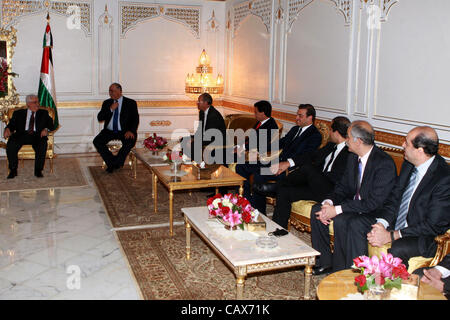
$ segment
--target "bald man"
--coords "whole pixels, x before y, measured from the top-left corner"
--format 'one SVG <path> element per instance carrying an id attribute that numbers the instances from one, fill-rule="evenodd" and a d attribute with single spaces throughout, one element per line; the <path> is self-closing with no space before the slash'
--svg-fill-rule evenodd
<path id="1" fill-rule="evenodd" d="M 336 184 L 333 192 L 322 202 L 313 206 L 310 214 L 312 247 L 321 253 L 312 273 L 316 275 L 344 269 L 351 267 L 354 256 L 349 252 L 348 235 L 349 220 L 355 217 L 369 217 L 373 212 L 381 207 L 389 195 L 394 185 L 396 177 L 396 169 L 392 157 L 374 145 L 375 138 L 374 131 L 371 125 L 365 121 L 354 121 L 348 129 L 346 143 L 351 154 L 348 156 L 347 165 L 341 178 Z M 334 253 L 330 249 L 329 225 L 332 219 L 334 223 Z M 361 243 L 367 248 L 367 239 Z"/>
<path id="2" fill-rule="evenodd" d="M 432 257 L 436 254 L 437 245 L 434 239 L 437 235 L 444 234 L 450 227 L 450 169 L 445 160 L 437 153 L 439 143 L 438 136 L 434 129 L 427 126 L 413 128 L 407 135 L 403 144 L 405 160 L 395 187 L 385 204 L 377 213 L 377 222 L 371 223 L 371 228 L 366 226 L 367 222 L 355 220 L 351 223 L 350 232 L 355 240 L 359 241 L 366 237 L 372 246 L 380 247 L 391 242 L 390 253 L 402 259 L 407 267 L 409 258 L 416 256 Z"/>

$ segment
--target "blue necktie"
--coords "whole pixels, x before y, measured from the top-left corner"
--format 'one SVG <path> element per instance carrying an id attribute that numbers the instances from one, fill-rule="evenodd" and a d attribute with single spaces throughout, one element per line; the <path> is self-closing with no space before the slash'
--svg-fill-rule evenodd
<path id="1" fill-rule="evenodd" d="M 118 106 L 114 111 L 113 118 L 113 131 L 114 133 L 118 133 L 118 125 L 119 113 L 118 108 L 119 110 Z M 114 100 L 114 102 L 117 102 L 117 100 Z"/>
<path id="2" fill-rule="evenodd" d="M 406 227 L 406 219 L 408 211 L 409 205 L 413 192 L 414 188 L 416 184 L 417 170 L 418 169 L 414 168 L 410 177 L 410 179 L 408 185 L 405 190 L 403 194 L 399 211 L 395 227 L 395 230 L 399 230 L 405 227 Z"/>
<path id="3" fill-rule="evenodd" d="M 361 200 L 360 191 L 361 184 L 362 180 L 362 164 L 361 159 L 358 159 L 358 174 L 357 189 L 356 193 L 354 197 L 354 200 Z"/>

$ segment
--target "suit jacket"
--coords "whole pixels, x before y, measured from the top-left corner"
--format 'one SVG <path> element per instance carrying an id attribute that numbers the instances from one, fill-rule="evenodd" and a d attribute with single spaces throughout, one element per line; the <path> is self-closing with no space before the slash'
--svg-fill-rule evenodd
<path id="1" fill-rule="evenodd" d="M 320 145 L 322 140 L 322 136 L 315 126 L 312 125 L 304 131 L 300 136 L 297 136 L 293 141 L 293 138 L 296 134 L 298 132 L 299 126 L 294 126 L 284 137 L 280 139 L 279 143 L 280 149 L 283 149 L 280 155 L 280 161 L 287 161 L 287 159 L 296 157 L 306 153 L 314 152 Z"/>
<path id="2" fill-rule="evenodd" d="M 27 109 L 23 108 L 15 111 L 14 112 L 11 119 L 6 127 L 14 134 L 22 134 L 26 132 L 28 128 L 25 128 L 26 124 L 27 113 Z M 35 122 L 36 132 L 40 132 L 46 128 L 50 131 L 54 130 L 54 126 L 52 118 L 49 115 L 47 110 L 43 109 L 37 109 L 35 116 Z"/>
<path id="3" fill-rule="evenodd" d="M 201 121 L 201 125 L 205 127 L 205 133 L 209 129 L 216 129 L 220 131 L 222 136 L 222 143 L 215 142 L 213 138 L 206 140 L 202 135 L 202 148 L 210 144 L 219 145 L 225 145 L 225 138 L 226 130 L 225 123 L 223 117 L 219 111 L 212 106 L 210 106 L 207 115 L 206 123 L 204 126 L 203 121 L 205 121 L 204 116 L 204 111 L 199 111 L 199 121 Z M 202 132 L 202 128 L 200 125 L 197 129 L 197 132 L 200 133 Z"/>
<path id="4" fill-rule="evenodd" d="M 396 177 L 396 168 L 393 159 L 386 153 L 374 145 L 366 164 L 360 189 L 361 200 L 353 200 L 357 190 L 358 180 L 358 156 L 352 152 L 348 157 L 347 165 L 343 175 L 336 185 L 334 190 L 329 198 L 333 201 L 334 205 L 341 205 L 343 213 L 352 212 L 367 214 L 374 214 L 374 211 L 381 207 L 389 195 L 394 185 Z"/>
<path id="5" fill-rule="evenodd" d="M 246 137 L 245 146 L 246 150 L 253 149 L 255 146 L 257 150 L 260 154 L 264 154 L 271 151 L 271 144 L 273 140 L 278 136 L 274 136 L 272 132 L 274 130 L 276 130 L 278 135 L 278 126 L 275 120 L 271 116 L 268 120 L 257 129 L 258 122 L 254 125 L 253 129 L 255 129 L 256 137 L 256 147 L 254 144 L 254 142 L 250 143 L 250 139 Z M 254 139 L 255 137 L 249 136 Z"/>
<path id="6" fill-rule="evenodd" d="M 401 230 L 402 237 L 419 237 L 419 250 L 423 256 L 433 256 L 436 250 L 436 244 L 434 239 L 437 235 L 444 234 L 450 227 L 450 168 L 444 159 L 437 154 L 434 159 L 411 198 L 407 215 L 407 227 Z M 405 160 L 403 164 L 396 184 L 384 206 L 378 212 L 378 217 L 385 219 L 389 224 L 391 229 L 394 229 L 396 222 L 403 194 L 409 182 L 410 176 L 414 167 L 411 163 Z"/>
<path id="7" fill-rule="evenodd" d="M 137 130 L 139 123 L 139 115 L 136 101 L 132 99 L 123 96 L 122 105 L 121 111 L 119 116 L 119 120 L 122 132 L 131 131 L 137 138 Z M 103 102 L 102 107 L 100 111 L 97 116 L 99 122 L 104 121 L 104 129 L 106 129 L 114 113 L 110 109 L 111 105 L 114 103 L 114 99 L 108 99 Z"/>

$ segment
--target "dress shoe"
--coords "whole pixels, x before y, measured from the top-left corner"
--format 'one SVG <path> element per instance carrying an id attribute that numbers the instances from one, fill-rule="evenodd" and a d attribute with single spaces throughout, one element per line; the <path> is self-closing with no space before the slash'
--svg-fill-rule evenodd
<path id="1" fill-rule="evenodd" d="M 106 172 L 109 173 L 113 173 L 113 172 L 115 168 L 114 166 L 109 166 L 106 168 Z"/>
<path id="2" fill-rule="evenodd" d="M 253 186 L 253 191 L 257 193 L 265 196 L 276 197 L 277 188 L 277 184 L 275 183 L 258 183 Z"/>
<path id="3" fill-rule="evenodd" d="M 13 179 L 16 175 L 17 177 L 17 169 L 12 169 L 7 177 L 7 179 Z"/>
<path id="4" fill-rule="evenodd" d="M 332 272 L 332 267 L 325 267 L 315 266 L 314 268 L 313 266 L 312 274 L 314 275 L 318 275 L 327 274 Z"/>
<path id="5" fill-rule="evenodd" d="M 43 176 L 42 171 L 36 171 L 34 175 L 39 178 L 42 178 Z"/>

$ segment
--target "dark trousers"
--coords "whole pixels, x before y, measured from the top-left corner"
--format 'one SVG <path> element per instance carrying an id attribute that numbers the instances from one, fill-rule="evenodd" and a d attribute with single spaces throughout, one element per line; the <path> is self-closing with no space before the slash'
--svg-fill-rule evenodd
<path id="1" fill-rule="evenodd" d="M 408 260 L 413 257 L 418 256 L 422 256 L 422 255 L 419 249 L 419 237 L 403 237 L 405 238 L 400 238 L 396 240 L 391 244 L 391 248 L 387 250 L 395 257 L 401 258 L 403 264 L 408 268 L 409 267 Z"/>
<path id="2" fill-rule="evenodd" d="M 120 131 L 117 133 L 107 129 L 104 129 L 94 138 L 93 143 L 95 147 L 108 167 L 120 166 L 121 167 L 124 163 L 127 156 L 130 151 L 135 145 L 137 136 L 133 139 L 125 139 L 124 133 L 126 132 Z M 106 145 L 112 140 L 119 140 L 122 142 L 122 146 L 117 155 L 115 157 Z"/>
<path id="3" fill-rule="evenodd" d="M 330 245 L 329 226 L 324 224 L 316 217 L 315 213 L 321 210 L 321 204 L 317 204 L 312 207 L 310 219 L 311 227 L 311 235 L 312 247 L 321 253 L 318 263 L 315 264 L 322 267 L 332 267 L 334 272 L 345 269 L 350 268 L 352 264 L 353 254 L 349 250 L 348 244 L 351 237 L 348 236 L 351 231 L 349 227 L 352 219 L 356 217 L 360 213 L 342 213 L 338 215 L 333 219 L 334 231 L 334 253 L 331 252 Z M 367 252 L 367 240 L 365 240 L 362 245 L 365 245 Z"/>
<path id="4" fill-rule="evenodd" d="M 9 137 L 6 150 L 9 166 L 9 170 L 17 170 L 18 164 L 18 153 L 20 149 L 23 145 L 31 145 L 35 153 L 35 172 L 41 172 L 44 166 L 47 147 L 47 137 L 40 137 L 40 133 L 36 132 L 32 134 L 29 134 L 26 132 L 22 133 L 15 133 Z"/>
<path id="5" fill-rule="evenodd" d="M 350 268 L 353 263 L 353 259 L 359 256 L 368 256 L 368 245 L 367 234 L 372 230 L 371 226 L 377 222 L 375 218 L 366 214 L 354 214 L 353 218 L 349 219 L 348 224 L 347 247 L 346 268 Z"/>
<path id="6" fill-rule="evenodd" d="M 284 228 L 287 228 L 288 222 L 290 216 L 292 203 L 301 200 L 305 200 L 322 201 L 327 194 L 333 190 L 334 184 L 324 176 L 322 172 L 315 167 L 309 164 L 307 164 L 285 176 L 282 174 L 284 178 L 279 180 L 277 184 L 277 192 L 276 205 L 272 220 Z"/>

